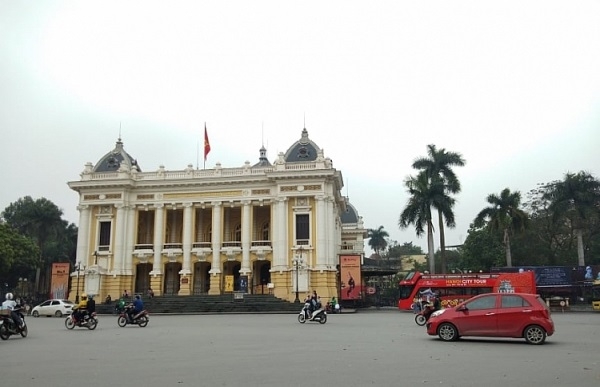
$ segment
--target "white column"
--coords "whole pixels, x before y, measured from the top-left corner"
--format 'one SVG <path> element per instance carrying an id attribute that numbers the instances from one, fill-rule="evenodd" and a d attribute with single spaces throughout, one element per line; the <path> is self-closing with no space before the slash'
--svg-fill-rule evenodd
<path id="1" fill-rule="evenodd" d="M 274 213 L 273 217 L 275 222 L 273 229 L 274 230 L 273 241 L 273 269 L 278 269 L 283 270 L 287 269 L 288 265 L 287 227 L 285 222 L 287 217 L 286 198 L 277 198 L 274 207 Z"/>
<path id="2" fill-rule="evenodd" d="M 221 224 L 222 202 L 213 202 L 212 221 L 212 261 L 211 270 L 208 272 L 211 274 L 217 274 L 221 273 L 220 253 L 221 247 L 221 231 L 222 226 Z"/>
<path id="3" fill-rule="evenodd" d="M 192 234 L 193 228 L 192 216 L 193 212 L 193 207 L 192 203 L 184 203 L 183 206 L 184 207 L 183 214 L 183 238 L 182 242 L 183 254 L 183 264 L 181 272 L 178 274 L 187 275 L 192 274 L 190 269 L 191 265 Z"/>
<path id="4" fill-rule="evenodd" d="M 85 205 L 81 205 L 77 208 L 80 212 L 78 232 L 77 242 L 76 259 L 76 264 L 87 265 L 87 261 L 90 239 L 89 241 L 90 221 L 90 212 L 91 214 L 90 206 Z"/>
<path id="5" fill-rule="evenodd" d="M 117 209 L 116 219 L 115 236 L 115 245 L 113 261 L 112 269 L 117 272 L 115 274 L 120 274 L 121 269 L 123 265 L 124 247 L 125 226 L 126 220 L 126 209 L 123 203 L 114 205 Z"/>
<path id="6" fill-rule="evenodd" d="M 163 238 L 164 222 L 164 204 L 158 204 L 154 207 L 156 208 L 154 230 L 154 246 L 153 244 L 154 251 L 153 268 L 150 274 L 157 275 L 162 273 L 162 265 L 161 267 L 162 259 Z"/>
<path id="7" fill-rule="evenodd" d="M 327 242 L 327 224 L 328 218 L 327 216 L 325 198 L 322 196 L 316 196 L 316 210 L 317 240 L 316 249 L 312 249 L 316 252 L 316 269 L 320 269 L 327 265 L 327 257 L 329 253 Z"/>
<path id="8" fill-rule="evenodd" d="M 338 233 L 336 233 L 336 225 L 339 219 L 337 208 L 335 201 L 333 197 L 326 198 L 326 212 L 328 219 L 327 228 L 327 234 L 328 258 L 328 264 L 331 265 L 335 268 L 337 258 L 336 255 L 336 247 L 341 241 L 341 223 L 338 229 Z"/>
<path id="9" fill-rule="evenodd" d="M 250 201 L 242 201 L 242 219 L 241 236 L 242 258 L 240 273 L 242 275 L 247 275 L 251 272 L 250 263 L 251 232 L 251 210 L 252 206 Z"/>
<path id="10" fill-rule="evenodd" d="M 136 207 L 133 205 L 128 208 L 127 214 L 126 237 L 124 259 L 120 274 L 129 275 L 133 275 L 133 256 L 134 246 L 136 242 L 137 233 L 135 232 L 136 216 Z"/>

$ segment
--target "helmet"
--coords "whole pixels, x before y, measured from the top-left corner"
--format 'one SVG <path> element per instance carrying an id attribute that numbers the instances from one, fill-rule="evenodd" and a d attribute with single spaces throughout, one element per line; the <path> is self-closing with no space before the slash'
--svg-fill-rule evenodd
<path id="1" fill-rule="evenodd" d="M 82 293 L 81 296 L 82 299 L 86 299 L 87 298 L 87 294 L 86 293 Z"/>
<path id="2" fill-rule="evenodd" d="M 141 299 L 140 295 L 135 295 L 135 299 Z"/>
<path id="3" fill-rule="evenodd" d="M 10 293 L 6 293 L 6 300 L 12 300 L 13 298 L 13 294 L 9 292 Z"/>
<path id="4" fill-rule="evenodd" d="M 93 298 L 93 294 L 89 294 L 91 295 L 88 295 L 87 299 L 88 297 L 88 300 L 92 300 Z"/>

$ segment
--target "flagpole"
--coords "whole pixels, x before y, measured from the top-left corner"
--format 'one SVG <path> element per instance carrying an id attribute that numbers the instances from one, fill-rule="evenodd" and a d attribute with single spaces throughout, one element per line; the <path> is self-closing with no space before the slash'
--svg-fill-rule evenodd
<path id="1" fill-rule="evenodd" d="M 198 171 L 199 167 L 199 141 L 197 141 L 197 159 L 196 168 Z"/>

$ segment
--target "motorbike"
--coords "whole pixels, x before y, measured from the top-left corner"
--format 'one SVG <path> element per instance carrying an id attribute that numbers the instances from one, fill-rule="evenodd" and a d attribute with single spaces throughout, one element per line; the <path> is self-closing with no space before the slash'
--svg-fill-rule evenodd
<path id="1" fill-rule="evenodd" d="M 127 315 L 127 308 L 126 310 L 121 311 L 119 315 L 117 323 L 119 327 L 124 327 L 127 325 L 137 325 L 140 327 L 145 327 L 149 324 L 149 319 L 147 310 L 143 310 L 135 315 L 134 315 L 132 319 Z"/>
<path id="2" fill-rule="evenodd" d="M 298 322 L 303 324 L 307 321 L 313 321 L 318 322 L 321 324 L 325 324 L 327 321 L 327 312 L 320 307 L 313 311 L 312 316 L 310 316 L 310 303 L 305 303 L 303 307 L 298 316 Z"/>
<path id="3" fill-rule="evenodd" d="M 420 326 L 424 326 L 426 324 L 434 310 L 434 308 L 432 304 L 424 304 L 422 308 L 415 316 L 415 320 L 416 324 Z"/>
<path id="4" fill-rule="evenodd" d="M 0 315 L 0 337 L 2 340 L 6 340 L 12 335 L 18 335 L 20 334 L 23 338 L 27 337 L 28 331 L 24 316 L 19 310 L 15 310 L 15 312 L 19 313 L 21 319 L 23 323 L 23 327 L 19 327 L 15 321 L 12 318 L 9 311 L 9 313 Z"/>
<path id="5" fill-rule="evenodd" d="M 84 327 L 90 330 L 94 330 L 97 326 L 98 322 L 97 317 L 95 311 L 90 314 L 86 314 L 81 318 L 76 318 L 73 313 L 65 319 L 65 325 L 67 329 L 71 330 L 75 327 Z"/>

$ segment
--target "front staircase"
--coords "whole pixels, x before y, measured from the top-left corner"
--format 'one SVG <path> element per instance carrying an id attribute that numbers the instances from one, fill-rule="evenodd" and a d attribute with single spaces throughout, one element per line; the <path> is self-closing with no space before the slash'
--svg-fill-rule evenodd
<path id="1" fill-rule="evenodd" d="M 299 313 L 302 307 L 302 304 L 290 302 L 276 297 L 272 295 L 258 295 L 252 294 L 230 293 L 232 294 L 214 295 L 170 296 L 158 296 L 151 299 L 142 297 L 146 309 L 152 314 L 188 314 L 217 313 L 250 313 L 254 312 L 267 313 Z M 108 304 L 96 304 L 96 312 L 99 314 L 112 314 L 114 309 L 115 303 Z"/>

